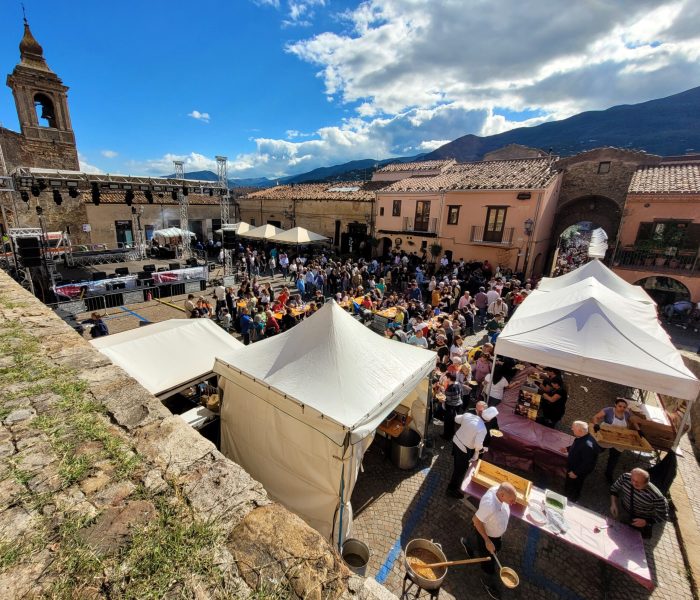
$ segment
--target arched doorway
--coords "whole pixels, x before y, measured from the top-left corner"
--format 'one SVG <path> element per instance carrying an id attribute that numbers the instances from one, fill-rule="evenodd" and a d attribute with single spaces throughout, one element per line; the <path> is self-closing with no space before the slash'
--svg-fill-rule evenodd
<path id="1" fill-rule="evenodd" d="M 390 253 L 393 243 L 392 239 L 389 237 L 383 237 L 379 239 L 380 244 L 379 247 L 381 256 L 386 256 Z"/>
<path id="2" fill-rule="evenodd" d="M 560 234 L 552 259 L 551 267 L 547 273 L 551 276 L 558 276 L 575 269 L 594 258 L 604 260 L 610 247 L 610 233 L 593 221 L 582 221 L 568 227 Z"/>
<path id="3" fill-rule="evenodd" d="M 678 301 L 686 300 L 690 300 L 691 295 L 687 287 L 679 281 L 671 277 L 663 276 L 653 276 L 640 279 L 635 284 L 641 286 L 652 297 L 660 308 Z"/>

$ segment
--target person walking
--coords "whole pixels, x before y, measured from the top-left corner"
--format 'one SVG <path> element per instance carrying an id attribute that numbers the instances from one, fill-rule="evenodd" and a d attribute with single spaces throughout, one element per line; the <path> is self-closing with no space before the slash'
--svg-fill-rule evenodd
<path id="1" fill-rule="evenodd" d="M 498 415 L 498 411 L 494 406 L 481 411 L 481 416 L 471 413 L 466 413 L 458 415 L 454 418 L 455 424 L 459 426 L 452 439 L 453 470 L 451 478 L 447 488 L 447 493 L 451 496 L 457 498 L 463 498 L 464 494 L 460 489 L 471 460 L 481 452 L 488 432 L 486 423 Z"/>

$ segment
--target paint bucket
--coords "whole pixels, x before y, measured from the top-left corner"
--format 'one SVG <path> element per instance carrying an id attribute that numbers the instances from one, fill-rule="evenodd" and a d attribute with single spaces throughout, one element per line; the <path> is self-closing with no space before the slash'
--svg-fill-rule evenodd
<path id="1" fill-rule="evenodd" d="M 363 542 L 353 538 L 349 538 L 342 545 L 341 555 L 347 567 L 356 574 L 364 577 L 366 572 L 367 565 L 370 557 L 370 548 Z"/>

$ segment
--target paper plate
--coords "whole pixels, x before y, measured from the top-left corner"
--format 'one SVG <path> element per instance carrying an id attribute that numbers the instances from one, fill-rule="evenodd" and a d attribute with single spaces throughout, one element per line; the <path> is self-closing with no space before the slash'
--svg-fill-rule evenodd
<path id="1" fill-rule="evenodd" d="M 503 432 L 500 430 L 495 429 L 490 431 L 490 436 L 495 438 L 499 438 L 504 436 Z"/>
<path id="2" fill-rule="evenodd" d="M 528 506 L 528 514 L 531 520 L 539 524 L 543 524 L 547 523 L 548 519 L 542 509 L 535 506 Z"/>

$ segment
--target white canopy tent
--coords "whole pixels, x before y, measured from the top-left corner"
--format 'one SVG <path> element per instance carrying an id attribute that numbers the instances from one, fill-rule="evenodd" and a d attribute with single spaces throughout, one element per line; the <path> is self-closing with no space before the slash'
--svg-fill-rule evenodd
<path id="1" fill-rule="evenodd" d="M 693 401 L 700 391 L 700 382 L 685 366 L 680 354 L 658 322 L 653 305 L 625 298 L 607 287 L 592 276 L 565 288 L 549 292 L 536 290 L 526 298 L 498 337 L 496 343 L 496 354 L 572 371 L 579 374 Z"/>
<path id="2" fill-rule="evenodd" d="M 184 231 L 179 228 L 174 227 L 154 231 L 152 237 L 154 239 L 161 245 L 177 245 L 182 243 L 182 239 L 185 235 L 189 235 L 191 237 L 195 237 L 194 232 Z"/>
<path id="3" fill-rule="evenodd" d="M 588 250 L 589 257 L 596 259 L 603 259 L 605 256 L 608 249 L 608 237 L 605 231 L 601 228 L 597 228 L 592 232 Z"/>
<path id="4" fill-rule="evenodd" d="M 655 304 L 653 300 L 641 286 L 631 284 L 624 280 L 598 260 L 592 260 L 570 272 L 554 278 L 543 278 L 537 287 L 537 291 L 554 291 L 569 288 L 574 284 L 592 277 L 606 287 L 627 299 L 643 302 L 651 305 Z"/>
<path id="5" fill-rule="evenodd" d="M 435 366 L 435 353 L 382 338 L 359 323 L 331 300 L 315 314 L 285 333 L 249 346 L 243 351 L 219 356 L 214 367 L 223 389 L 221 421 L 222 453 L 240 464 L 260 482 L 272 496 L 304 519 L 327 538 L 336 537 L 340 543 L 349 528 L 351 513 L 349 502 L 364 452 L 371 442 L 376 428 L 400 403 L 411 407 L 415 416 L 426 409 L 426 396 L 419 393 L 420 385 Z"/>
<path id="6" fill-rule="evenodd" d="M 91 340 L 92 345 L 135 379 L 150 392 L 160 398 L 164 399 L 214 374 L 212 367 L 216 356 L 229 353 L 244 346 L 209 319 L 173 319 Z"/>
<path id="7" fill-rule="evenodd" d="M 278 234 L 283 232 L 284 230 L 269 224 L 250 229 L 242 233 L 238 233 L 239 237 L 251 239 L 261 239 L 268 240 Z"/>
<path id="8" fill-rule="evenodd" d="M 221 236 L 223 231 L 232 231 L 239 235 L 245 233 L 251 229 L 251 225 L 246 222 L 241 221 L 237 223 L 223 225 L 221 229 L 217 229 L 214 233 Z"/>
<path id="9" fill-rule="evenodd" d="M 270 241 L 276 242 L 281 244 L 296 245 L 304 245 L 328 242 L 329 238 L 326 237 L 308 230 L 302 227 L 295 227 L 291 229 L 278 234 L 271 238 Z"/>

